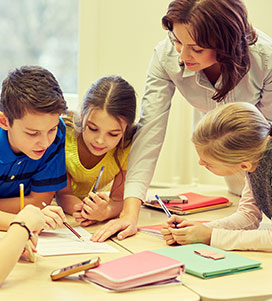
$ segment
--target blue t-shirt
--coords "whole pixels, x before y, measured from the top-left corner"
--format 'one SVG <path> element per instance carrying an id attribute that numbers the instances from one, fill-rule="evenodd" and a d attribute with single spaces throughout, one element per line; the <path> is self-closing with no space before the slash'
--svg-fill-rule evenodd
<path id="1" fill-rule="evenodd" d="M 67 179 L 65 163 L 65 153 L 64 149 L 65 143 L 65 136 L 66 130 L 65 125 L 61 118 L 60 119 L 56 136 L 54 141 L 39 160 L 30 159 L 26 154 L 15 154 L 11 148 L 8 140 L 7 131 L 0 128 L 0 143 L 1 147 L 0 156 L 0 198 L 19 197 L 19 184 L 23 182 L 24 186 L 25 195 L 28 195 L 32 191 L 37 193 L 42 192 L 57 191 L 67 186 Z"/>

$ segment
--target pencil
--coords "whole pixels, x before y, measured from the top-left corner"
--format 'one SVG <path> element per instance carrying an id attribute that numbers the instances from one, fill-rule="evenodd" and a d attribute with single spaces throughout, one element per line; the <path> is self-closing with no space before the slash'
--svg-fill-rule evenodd
<path id="1" fill-rule="evenodd" d="M 31 246 L 29 242 L 30 241 L 27 241 L 25 247 L 25 248 L 28 252 L 29 255 L 28 258 L 30 262 L 35 262 L 35 254 L 34 254 Z M 21 211 L 24 207 L 24 185 L 22 182 L 20 185 L 19 183 L 20 195 L 20 209 Z"/>
<path id="2" fill-rule="evenodd" d="M 24 207 L 24 185 L 22 182 L 20 185 L 19 183 L 20 191 L 20 209 L 21 211 Z"/>
<path id="3" fill-rule="evenodd" d="M 67 222 L 63 222 L 64 225 L 73 233 L 82 241 L 84 240 L 79 233 L 72 228 Z"/>
<path id="4" fill-rule="evenodd" d="M 70 226 L 67 222 L 63 222 L 64 226 L 65 226 L 75 235 L 82 241 L 84 241 L 84 240 L 80 234 Z M 42 204 L 45 208 L 47 206 L 45 202 L 42 202 Z"/>

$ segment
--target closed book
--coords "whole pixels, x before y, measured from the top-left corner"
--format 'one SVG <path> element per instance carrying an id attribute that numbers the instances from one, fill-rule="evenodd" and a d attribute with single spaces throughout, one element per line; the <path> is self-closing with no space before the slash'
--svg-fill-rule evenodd
<path id="1" fill-rule="evenodd" d="M 178 260 L 150 251 L 141 252 L 126 256 L 103 263 L 101 263 L 98 267 L 87 270 L 84 275 L 87 280 L 93 282 L 111 290 L 120 291 L 145 285 L 177 278 L 184 270 L 184 264 Z"/>
<path id="2" fill-rule="evenodd" d="M 165 205 L 171 213 L 177 214 L 179 215 L 183 215 L 201 212 L 211 210 L 223 208 L 231 206 L 233 204 L 227 198 L 219 196 L 207 196 L 191 192 L 179 194 L 177 195 L 182 196 L 187 197 L 187 201 L 184 203 L 171 201 L 170 203 L 165 202 Z M 157 210 L 162 210 L 161 206 L 157 202 L 153 200 L 145 200 L 144 205 L 150 208 L 159 209 Z"/>
<path id="3" fill-rule="evenodd" d="M 261 262 L 230 252 L 226 251 L 203 244 L 199 243 L 187 245 L 161 249 L 153 250 L 152 251 L 162 255 L 165 255 L 177 260 L 179 260 L 183 262 L 185 266 L 185 272 L 202 278 L 208 278 L 230 274 L 234 273 L 254 270 L 260 268 Z M 222 259 L 215 259 L 203 256 L 198 253 L 204 253 L 203 251 L 209 252 L 215 254 L 223 256 L 217 257 Z"/>

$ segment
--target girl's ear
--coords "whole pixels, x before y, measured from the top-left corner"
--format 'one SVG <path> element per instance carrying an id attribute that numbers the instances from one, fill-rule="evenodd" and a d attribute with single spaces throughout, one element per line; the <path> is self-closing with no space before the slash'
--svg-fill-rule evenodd
<path id="1" fill-rule="evenodd" d="M 245 171 L 252 172 L 256 169 L 255 168 L 252 163 L 253 162 L 247 161 L 240 163 L 240 165 L 241 169 Z"/>
<path id="2" fill-rule="evenodd" d="M 5 129 L 3 130 L 7 130 L 9 128 L 9 124 L 8 119 L 3 112 L 0 112 L 0 128 Z"/>

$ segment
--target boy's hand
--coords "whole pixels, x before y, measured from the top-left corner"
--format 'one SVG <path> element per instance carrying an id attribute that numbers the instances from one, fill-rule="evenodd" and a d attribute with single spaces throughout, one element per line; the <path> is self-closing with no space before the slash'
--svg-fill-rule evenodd
<path id="1" fill-rule="evenodd" d="M 67 222 L 66 216 L 65 215 L 61 207 L 57 206 L 53 206 L 49 205 L 50 206 L 47 206 L 41 210 L 45 217 L 47 227 L 43 228 L 46 229 L 50 229 L 48 228 L 55 229 L 58 227 L 63 227 L 63 222 Z"/>

